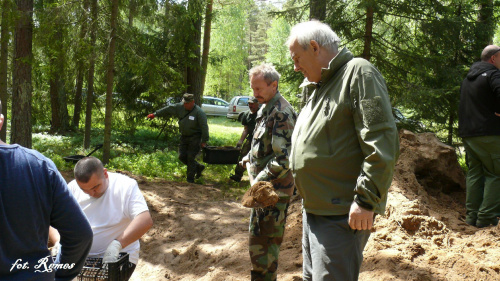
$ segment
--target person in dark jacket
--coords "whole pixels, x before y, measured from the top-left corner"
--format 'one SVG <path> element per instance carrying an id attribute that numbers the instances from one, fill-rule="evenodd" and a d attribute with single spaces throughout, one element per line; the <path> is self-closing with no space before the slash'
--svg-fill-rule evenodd
<path id="1" fill-rule="evenodd" d="M 71 280 L 76 277 L 84 265 L 88 253 L 92 244 L 92 229 L 82 210 L 68 189 L 66 182 L 57 169 L 53 162 L 35 150 L 25 148 L 17 144 L 9 145 L 0 140 L 0 280 L 36 280 L 40 281 Z M 59 229 L 61 245 L 59 254 L 54 262 L 47 246 L 49 234 L 49 225 Z M 0 130 L 5 119 L 1 113 L 1 103 L 0 102 Z"/>
<path id="2" fill-rule="evenodd" d="M 466 161 L 469 168 L 466 180 L 467 191 L 466 196 L 466 222 L 470 225 L 476 226 L 480 228 L 498 224 L 498 218 L 500 214 L 500 196 L 498 196 L 500 189 L 500 73 L 500 46 L 490 45 L 483 49 L 481 56 L 481 61 L 474 63 L 462 83 L 459 110 L 459 136 L 462 137 L 466 154 Z"/>
<path id="3" fill-rule="evenodd" d="M 183 96 L 183 102 L 167 106 L 147 116 L 148 119 L 152 119 L 158 116 L 174 116 L 178 118 L 179 129 L 181 136 L 179 147 L 179 158 L 183 163 L 187 165 L 187 181 L 194 184 L 194 179 L 201 177 L 202 172 L 206 167 L 195 160 L 196 155 L 200 152 L 200 147 L 205 147 L 207 142 L 209 139 L 209 131 L 206 114 L 203 111 L 199 106 L 195 104 L 193 94 L 185 93 Z"/>
<path id="4" fill-rule="evenodd" d="M 248 103 L 249 110 L 243 113 L 241 119 L 241 124 L 245 127 L 238 142 L 236 146 L 241 148 L 239 157 L 237 162 L 239 162 L 247 155 L 251 148 L 251 143 L 253 138 L 253 134 L 256 123 L 256 118 L 259 107 L 258 100 L 254 97 L 250 97 Z M 229 178 L 237 182 L 240 182 L 244 172 L 245 168 L 237 164 L 235 168 L 235 174 L 231 175 Z"/>

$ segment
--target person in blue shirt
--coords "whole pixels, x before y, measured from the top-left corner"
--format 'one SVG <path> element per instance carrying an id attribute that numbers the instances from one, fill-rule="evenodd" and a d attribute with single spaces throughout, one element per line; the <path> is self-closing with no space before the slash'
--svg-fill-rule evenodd
<path id="1" fill-rule="evenodd" d="M 35 150 L 28 149 L 16 144 L 9 145 L 0 140 L 0 280 L 71 280 L 77 276 L 84 264 L 92 243 L 92 230 L 87 219 L 69 190 L 65 181 L 52 161 Z M 50 225 L 59 230 L 61 247 L 59 255 L 54 261 L 47 246 Z M 3 125 L 4 118 L 1 112 L 0 102 L 0 130 Z"/>

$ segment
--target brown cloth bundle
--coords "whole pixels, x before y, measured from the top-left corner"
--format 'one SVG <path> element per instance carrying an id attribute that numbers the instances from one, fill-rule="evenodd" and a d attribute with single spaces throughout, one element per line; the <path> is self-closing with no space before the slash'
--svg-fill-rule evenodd
<path id="1" fill-rule="evenodd" d="M 272 183 L 264 181 L 257 182 L 249 188 L 242 198 L 242 205 L 249 208 L 273 206 L 277 203 L 279 198 L 273 187 Z"/>

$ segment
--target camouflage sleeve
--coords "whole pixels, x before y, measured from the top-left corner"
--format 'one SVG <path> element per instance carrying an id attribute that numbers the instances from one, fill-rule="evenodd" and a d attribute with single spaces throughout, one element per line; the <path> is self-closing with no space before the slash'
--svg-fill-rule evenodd
<path id="1" fill-rule="evenodd" d="M 174 104 L 162 108 L 156 111 L 154 114 L 159 117 L 169 116 L 173 116 L 177 117 L 178 107 L 181 104 Z"/>
<path id="2" fill-rule="evenodd" d="M 291 108 L 285 108 L 285 110 L 276 113 L 272 130 L 272 137 L 271 144 L 274 155 L 267 163 L 266 167 L 256 176 L 256 181 L 270 181 L 271 179 L 275 179 L 285 177 L 287 172 L 289 171 L 289 157 L 291 149 L 291 138 L 295 124 L 296 119 L 296 115 Z"/>

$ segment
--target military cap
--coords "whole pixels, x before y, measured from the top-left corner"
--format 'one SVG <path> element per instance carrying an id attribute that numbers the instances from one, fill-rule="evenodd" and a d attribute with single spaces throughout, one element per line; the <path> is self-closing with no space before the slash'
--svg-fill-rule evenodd
<path id="1" fill-rule="evenodd" d="M 248 103 L 258 103 L 258 102 L 257 98 L 256 98 L 252 96 L 252 97 L 249 98 Z"/>
<path id="2" fill-rule="evenodd" d="M 183 96 L 183 101 L 184 103 L 188 103 L 194 100 L 194 96 L 193 94 L 185 93 Z"/>

